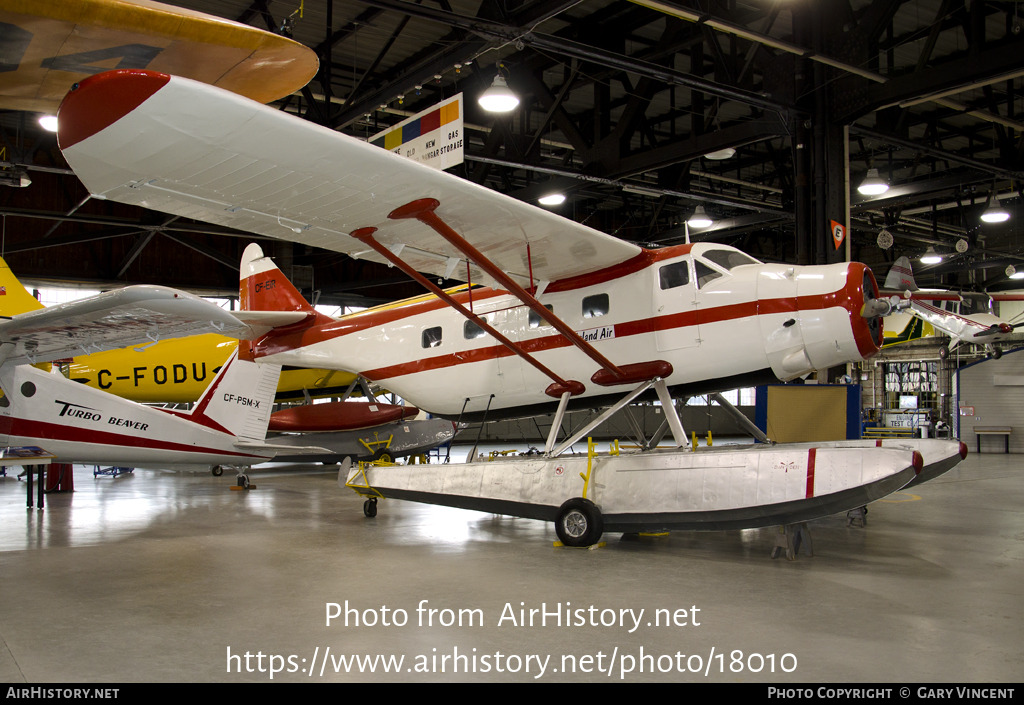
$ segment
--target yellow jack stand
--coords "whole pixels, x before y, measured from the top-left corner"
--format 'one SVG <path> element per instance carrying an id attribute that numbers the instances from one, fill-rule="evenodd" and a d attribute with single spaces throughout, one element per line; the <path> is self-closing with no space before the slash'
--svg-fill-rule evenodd
<path id="1" fill-rule="evenodd" d="M 558 548 L 562 548 L 590 550 L 594 550 L 600 548 L 606 547 L 606 542 L 602 541 L 590 546 L 582 547 L 575 547 L 567 546 L 560 541 L 553 542 L 553 547 Z"/>

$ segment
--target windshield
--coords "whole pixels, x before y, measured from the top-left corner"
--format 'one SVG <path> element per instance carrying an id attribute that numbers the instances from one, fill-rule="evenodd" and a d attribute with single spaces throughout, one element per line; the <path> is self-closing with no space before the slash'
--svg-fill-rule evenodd
<path id="1" fill-rule="evenodd" d="M 759 262 L 741 252 L 734 250 L 711 250 L 700 254 L 703 258 L 719 266 L 728 271 L 738 266 L 744 265 L 759 264 Z"/>

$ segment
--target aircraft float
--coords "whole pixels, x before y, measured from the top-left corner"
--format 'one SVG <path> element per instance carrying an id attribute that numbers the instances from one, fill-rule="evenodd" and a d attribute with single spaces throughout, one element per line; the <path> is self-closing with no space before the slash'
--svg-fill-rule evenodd
<path id="1" fill-rule="evenodd" d="M 37 446 L 66 462 L 143 466 L 209 466 L 227 464 L 241 468 L 270 460 L 280 453 L 323 452 L 319 447 L 300 449 L 265 442 L 280 366 L 231 356 L 210 383 L 195 407 L 187 412 L 145 406 L 73 382 L 56 373 L 36 369 L 33 365 L 80 353 L 205 332 L 252 335 L 252 330 L 235 316 L 196 296 L 164 287 L 134 286 L 16 316 L 0 322 L 0 445 L 11 447 Z M 265 324 L 267 315 L 247 318 Z M 271 318 L 272 325 L 294 319 Z M 249 479 L 240 472 L 240 482 L 247 487 Z"/>
<path id="2" fill-rule="evenodd" d="M 870 358 L 882 345 L 882 318 L 893 306 L 879 296 L 872 272 L 860 262 L 804 267 L 762 263 L 728 246 L 706 243 L 647 250 L 384 150 L 201 83 L 151 72 L 125 70 L 97 75 L 79 83 L 60 106 L 58 140 L 66 159 L 92 195 L 393 264 L 421 284 L 436 298 L 334 320 L 314 311 L 255 244 L 242 255 L 242 311 L 303 314 L 289 329 L 274 329 L 240 346 L 243 356 L 266 362 L 340 369 L 363 375 L 432 413 L 459 421 L 556 412 L 543 457 L 468 464 L 353 469 L 344 480 L 368 496 L 364 512 L 376 513 L 376 497 L 389 496 L 555 521 L 558 538 L 570 546 L 596 543 L 603 530 L 712 529 L 787 524 L 856 508 L 907 485 L 926 464 L 910 442 L 898 447 L 845 448 L 826 443 L 796 450 L 775 446 L 692 454 L 671 397 L 793 379 L 810 371 Z M 676 448 L 610 456 L 561 458 L 563 452 L 611 414 L 636 399 L 659 399 Z M 557 443 L 565 409 L 611 406 L 607 412 Z M 457 272 L 479 288 L 446 294 L 420 273 L 449 279 Z M 928 466 L 960 457 L 963 445 L 946 441 Z"/>
<path id="3" fill-rule="evenodd" d="M 920 289 L 916 284 L 909 258 L 904 256 L 897 259 L 888 273 L 882 294 L 903 297 L 906 311 L 950 337 L 950 344 L 940 350 L 940 355 L 944 360 L 960 343 L 971 343 L 982 347 L 991 358 L 998 359 L 1002 356 L 1002 349 L 996 344 L 1006 341 L 1018 326 L 990 313 L 959 313 L 959 306 L 966 297 L 974 296 L 983 299 L 988 307 L 996 300 L 1015 301 L 1024 300 L 1024 295 L 1016 293 L 984 294 L 958 293 L 944 290 Z"/>

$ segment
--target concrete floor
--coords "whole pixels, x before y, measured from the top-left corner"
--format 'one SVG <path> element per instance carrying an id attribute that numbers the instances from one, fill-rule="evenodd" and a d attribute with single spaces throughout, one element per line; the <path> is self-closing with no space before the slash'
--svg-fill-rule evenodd
<path id="1" fill-rule="evenodd" d="M 392 501 L 382 502 L 376 519 L 364 519 L 359 498 L 337 487 L 335 475 L 317 468 L 253 472 L 258 489 L 247 493 L 229 491 L 230 478 L 145 470 L 117 478 L 93 478 L 89 468 L 76 467 L 74 495 L 48 495 L 45 511 L 25 510 L 25 483 L 0 478 L 0 682 L 268 681 L 269 655 L 281 655 L 274 681 L 534 680 L 539 662 L 529 658 L 529 674 L 515 657 L 550 656 L 541 680 L 619 680 L 640 652 L 662 658 L 624 675 L 627 681 L 860 682 L 1010 682 L 1024 679 L 1024 472 L 1020 455 L 973 455 L 945 477 L 871 505 L 867 528 L 847 528 L 843 515 L 812 523 L 815 557 L 769 560 L 773 530 L 691 533 L 628 541 L 613 533 L 599 550 L 553 549 L 554 528 L 540 522 Z M 507 602 L 517 610 L 568 603 L 609 622 L 614 609 L 615 626 L 519 626 L 499 621 Z M 326 604 L 346 602 L 360 609 L 406 609 L 407 626 L 345 626 L 340 619 L 325 627 Z M 484 626 L 438 626 L 417 626 L 417 607 L 422 599 L 430 609 L 482 609 Z M 379 654 L 405 657 L 399 673 L 334 672 L 334 657 Z M 686 609 L 686 626 L 647 626 L 657 609 Z M 415 673 L 417 665 L 439 670 L 454 649 L 477 658 L 477 673 L 463 673 L 473 662 L 445 662 L 446 673 Z M 645 610 L 636 631 L 618 625 L 619 610 Z M 265 656 L 231 663 L 243 673 L 228 673 L 227 651 Z M 774 655 L 775 671 L 757 669 L 755 654 Z M 711 671 L 650 673 L 650 667 L 704 669 Z M 743 671 L 730 671 L 735 650 L 743 651 Z M 491 654 L 491 671 L 483 674 L 483 654 Z"/>

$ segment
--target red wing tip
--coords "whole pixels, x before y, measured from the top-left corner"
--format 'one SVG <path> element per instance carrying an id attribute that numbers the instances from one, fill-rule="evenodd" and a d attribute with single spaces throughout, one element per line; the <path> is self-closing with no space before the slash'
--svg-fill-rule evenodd
<path id="1" fill-rule="evenodd" d="M 959 445 L 959 452 L 961 459 L 966 459 L 968 452 L 968 448 L 967 444 L 961 441 Z"/>
<path id="2" fill-rule="evenodd" d="M 918 451 L 913 451 L 913 465 L 916 475 L 920 473 L 923 469 L 924 465 L 923 455 Z"/>
<path id="3" fill-rule="evenodd" d="M 63 151 L 101 131 L 131 112 L 169 82 L 171 75 L 140 69 L 118 69 L 97 74 L 73 85 L 71 90 L 65 97 L 58 111 L 58 144 Z"/>

